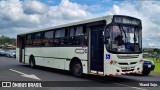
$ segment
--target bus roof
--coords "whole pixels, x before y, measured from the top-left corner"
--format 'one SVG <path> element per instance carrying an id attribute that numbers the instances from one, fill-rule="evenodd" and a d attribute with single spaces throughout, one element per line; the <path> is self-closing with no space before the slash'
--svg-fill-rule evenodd
<path id="1" fill-rule="evenodd" d="M 43 31 L 47 31 L 48 30 L 61 28 L 66 27 L 77 25 L 82 24 L 94 22 L 103 20 L 107 20 L 108 23 L 112 21 L 112 19 L 113 15 L 106 15 L 108 16 L 104 16 L 91 19 L 85 20 L 80 21 L 66 24 L 59 25 L 47 28 L 43 28 L 41 29 L 35 30 L 28 32 L 17 34 L 20 35 L 24 35 L 29 33 L 33 33 Z"/>

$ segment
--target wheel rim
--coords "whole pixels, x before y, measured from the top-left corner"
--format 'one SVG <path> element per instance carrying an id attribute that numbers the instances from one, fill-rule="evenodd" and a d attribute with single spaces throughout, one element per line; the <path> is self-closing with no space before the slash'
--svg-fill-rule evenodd
<path id="1" fill-rule="evenodd" d="M 82 73 L 81 72 L 81 65 L 80 64 L 76 64 L 75 66 L 75 70 L 74 70 L 76 74 Z"/>

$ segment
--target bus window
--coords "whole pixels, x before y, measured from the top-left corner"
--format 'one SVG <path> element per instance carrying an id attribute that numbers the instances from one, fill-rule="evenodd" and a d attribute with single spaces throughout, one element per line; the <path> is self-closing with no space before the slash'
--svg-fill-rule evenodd
<path id="1" fill-rule="evenodd" d="M 75 30 L 76 29 L 72 28 L 71 27 L 69 36 L 74 36 L 74 32 Z"/>
<path id="2" fill-rule="evenodd" d="M 34 40 L 38 40 L 41 39 L 41 33 L 38 33 L 34 34 Z"/>
<path id="3" fill-rule="evenodd" d="M 61 29 L 63 30 L 57 30 L 55 33 L 55 38 L 58 38 L 66 36 L 65 35 L 65 29 Z"/>
<path id="4" fill-rule="evenodd" d="M 69 32 L 68 45 L 71 46 L 69 45 L 74 45 L 74 38 L 75 28 L 70 28 L 69 31 L 71 32 Z"/>
<path id="5" fill-rule="evenodd" d="M 44 33 L 44 38 L 47 39 L 53 38 L 53 31 L 49 31 Z"/>
<path id="6" fill-rule="evenodd" d="M 28 34 L 30 35 L 26 35 L 26 44 L 25 42 L 26 46 L 27 47 L 31 47 L 32 45 L 32 34 Z"/>
<path id="7" fill-rule="evenodd" d="M 54 41 L 54 46 L 58 46 L 59 44 L 59 39 L 55 38 Z"/>
<path id="8" fill-rule="evenodd" d="M 79 26 L 76 28 L 76 32 L 75 36 L 84 35 L 83 30 L 83 26 Z"/>
<path id="9" fill-rule="evenodd" d="M 48 46 L 53 46 L 53 31 L 46 31 L 48 32 L 44 32 L 44 33 L 43 46 L 50 47 Z"/>
<path id="10" fill-rule="evenodd" d="M 62 30 L 57 30 L 55 33 L 54 46 L 63 46 L 67 45 L 67 38 L 64 37 L 67 36 L 67 33 L 64 32 L 67 30 L 63 29 L 60 29 Z"/>
<path id="11" fill-rule="evenodd" d="M 107 49 L 114 52 L 129 53 L 134 53 L 141 52 L 141 39 L 142 39 L 140 35 L 141 35 L 141 29 L 136 27 L 128 26 L 118 25 L 120 26 L 116 25 L 114 25 L 112 26 L 107 28 L 106 31 L 107 32 L 108 32 L 107 34 L 106 35 L 106 41 L 107 39 L 108 43 L 106 43 Z M 107 37 L 109 34 L 108 33 L 111 33 L 110 34 L 110 37 L 110 38 Z M 108 30 L 109 28 L 109 31 Z"/>
<path id="12" fill-rule="evenodd" d="M 33 39 L 33 46 L 41 46 L 42 42 L 41 44 L 41 33 L 35 33 Z"/>
<path id="13" fill-rule="evenodd" d="M 74 44 L 80 46 L 86 46 L 87 42 L 86 29 L 84 26 L 78 26 L 76 29 L 75 37 L 74 41 L 75 39 L 74 43 L 75 42 Z"/>

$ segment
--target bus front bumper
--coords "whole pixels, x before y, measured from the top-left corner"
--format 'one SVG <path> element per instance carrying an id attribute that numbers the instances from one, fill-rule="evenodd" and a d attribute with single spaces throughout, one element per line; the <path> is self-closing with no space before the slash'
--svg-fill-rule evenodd
<path id="1" fill-rule="evenodd" d="M 105 69 L 104 74 L 106 76 L 115 76 L 119 75 L 130 74 L 135 73 L 133 74 L 141 73 L 143 69 L 142 64 L 142 63 L 139 64 L 133 67 L 128 67 L 130 66 L 126 67 L 120 67 L 113 65 L 107 64 Z"/>

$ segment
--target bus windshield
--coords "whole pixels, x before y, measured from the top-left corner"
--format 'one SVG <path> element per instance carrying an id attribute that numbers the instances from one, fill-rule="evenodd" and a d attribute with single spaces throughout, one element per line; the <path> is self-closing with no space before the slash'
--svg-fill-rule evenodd
<path id="1" fill-rule="evenodd" d="M 140 28 L 136 26 L 130 26 L 126 25 L 126 26 L 118 24 L 119 25 L 113 25 L 109 26 L 106 30 L 106 34 L 105 34 L 107 44 L 106 42 L 106 44 L 107 50 L 110 51 L 117 53 L 137 53 L 142 51 L 142 32 Z"/>

